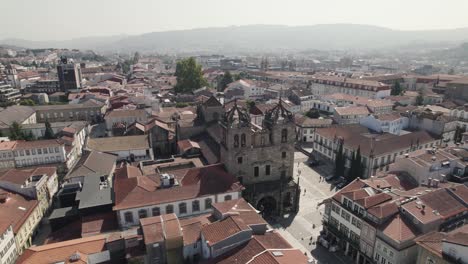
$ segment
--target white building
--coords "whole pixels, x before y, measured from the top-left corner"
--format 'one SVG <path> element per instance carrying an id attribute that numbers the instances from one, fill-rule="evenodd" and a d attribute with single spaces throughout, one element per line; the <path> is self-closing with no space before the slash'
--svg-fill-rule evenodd
<path id="1" fill-rule="evenodd" d="M 313 94 L 319 95 L 328 94 L 339 93 L 343 93 L 351 95 L 372 98 L 382 98 L 390 96 L 391 86 L 380 82 L 369 80 L 346 78 L 348 77 L 331 76 L 319 75 L 315 75 L 311 80 L 311 87 Z"/>
<path id="2" fill-rule="evenodd" d="M 376 132 L 384 132 L 393 134 L 400 135 L 401 131 L 408 126 L 408 118 L 401 116 L 398 114 L 383 114 L 381 115 L 370 115 L 361 119 L 360 124 Z"/>
<path id="3" fill-rule="evenodd" d="M 20 167 L 33 166 L 47 164 L 60 163 L 64 163 L 68 164 L 75 161 L 71 160 L 67 160 L 67 152 L 65 148 L 65 144 L 60 140 L 54 139 L 49 140 L 25 141 L 16 141 L 16 144 L 13 150 L 15 161 L 16 167 Z"/>
<path id="4" fill-rule="evenodd" d="M 119 225 L 125 228 L 138 225 L 139 219 L 148 217 L 174 213 L 179 217 L 187 217 L 212 212 L 212 204 L 215 203 L 240 198 L 242 187 L 234 176 L 226 172 L 221 164 L 216 164 L 203 167 L 189 169 L 183 178 L 178 178 L 171 174 L 164 173 L 159 175 L 160 179 L 160 183 L 155 182 L 137 170 L 129 173 L 126 167 L 116 170 L 115 189 L 116 202 L 113 209 L 117 214 Z"/>
<path id="5" fill-rule="evenodd" d="M 87 144 L 86 148 L 89 150 L 93 150 L 101 152 L 109 153 L 117 155 L 119 160 L 128 160 L 132 161 L 149 160 L 153 160 L 154 158 L 153 152 L 147 135 L 138 135 L 136 136 L 108 137 L 102 138 L 89 138 Z"/>
<path id="6" fill-rule="evenodd" d="M 243 98 L 251 100 L 262 99 L 265 93 L 265 88 L 256 85 L 253 81 L 247 80 L 242 79 L 231 83 L 226 87 L 225 92 L 226 93 L 230 91 L 236 90 L 240 90 L 243 91 Z"/>
<path id="7" fill-rule="evenodd" d="M 1 141 L 0 144 L 0 169 L 9 168 L 14 168 L 15 166 L 15 161 L 14 157 L 13 150 L 16 144 L 16 141 Z"/>
<path id="8" fill-rule="evenodd" d="M 339 124 L 359 124 L 361 120 L 369 115 L 369 111 L 366 107 L 358 106 L 347 106 L 345 107 L 336 107 L 335 110 L 333 120 Z"/>
<path id="9" fill-rule="evenodd" d="M 4 220 L 0 220 L 0 263 L 3 264 L 11 264 L 15 263 L 15 261 L 18 255 L 16 247 L 14 235 L 13 230 L 11 224 Z"/>

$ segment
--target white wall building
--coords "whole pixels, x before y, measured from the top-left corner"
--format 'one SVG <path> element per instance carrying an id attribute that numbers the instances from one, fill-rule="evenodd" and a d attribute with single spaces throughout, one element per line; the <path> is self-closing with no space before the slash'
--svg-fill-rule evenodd
<path id="1" fill-rule="evenodd" d="M 0 263 L 3 264 L 10 264 L 15 263 L 15 261 L 18 255 L 17 252 L 14 235 L 12 226 L 8 223 L 5 223 L 0 220 L 0 233 L 1 231 L 0 238 Z"/>

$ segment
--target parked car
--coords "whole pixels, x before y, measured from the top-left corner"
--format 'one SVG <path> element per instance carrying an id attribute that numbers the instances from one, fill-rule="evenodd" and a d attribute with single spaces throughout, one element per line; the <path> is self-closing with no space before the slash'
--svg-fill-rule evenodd
<path id="1" fill-rule="evenodd" d="M 335 177 L 333 174 L 331 174 L 327 176 L 326 175 L 325 179 L 327 182 L 331 180 Z"/>

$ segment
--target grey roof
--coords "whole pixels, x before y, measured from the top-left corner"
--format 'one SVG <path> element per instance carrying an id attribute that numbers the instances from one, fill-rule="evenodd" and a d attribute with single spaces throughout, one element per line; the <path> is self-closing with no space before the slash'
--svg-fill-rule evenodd
<path id="1" fill-rule="evenodd" d="M 71 179 L 69 178 L 84 176 L 84 177 L 91 176 L 99 175 L 100 176 L 105 175 L 109 175 L 113 172 L 114 168 L 117 158 L 117 156 L 111 154 L 94 151 L 84 151 L 82 156 L 72 171 L 71 171 L 66 175 L 65 179 Z"/>
<path id="2" fill-rule="evenodd" d="M 106 188 L 100 188 L 100 177 L 88 177 L 84 179 L 84 183 L 81 192 L 77 193 L 75 201 L 79 201 L 79 209 L 83 209 L 93 207 L 107 205 L 113 205 L 112 190 L 110 186 Z"/>
<path id="3" fill-rule="evenodd" d="M 104 152 L 111 152 L 129 150 L 136 150 L 149 149 L 150 147 L 147 135 L 139 135 L 135 136 L 122 136 L 116 137 L 94 138 L 90 138 L 88 141 L 87 148 L 91 150 L 99 151 Z"/>
<path id="4" fill-rule="evenodd" d="M 26 120 L 28 118 L 35 113 L 35 111 L 32 107 L 26 106 L 14 105 L 1 110 L 0 111 L 0 127 L 9 127 L 12 123 L 16 121 L 20 124 Z"/>
<path id="5" fill-rule="evenodd" d="M 49 217 L 49 220 L 58 219 L 65 217 L 68 217 L 78 215 L 78 211 L 76 207 L 65 207 L 63 208 L 59 208 L 54 210 Z"/>

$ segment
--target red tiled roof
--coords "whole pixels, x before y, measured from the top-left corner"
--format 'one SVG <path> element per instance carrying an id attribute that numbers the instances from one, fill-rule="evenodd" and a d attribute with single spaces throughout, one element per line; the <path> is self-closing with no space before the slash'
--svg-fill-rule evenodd
<path id="1" fill-rule="evenodd" d="M 216 164 L 203 167 L 188 169 L 179 186 L 168 188 L 158 189 L 159 186 L 156 181 L 151 179 L 147 176 L 141 176 L 132 178 L 124 179 L 116 177 L 115 184 L 115 203 L 114 210 L 120 210 L 130 208 L 135 208 L 147 205 L 153 205 L 196 198 L 206 195 L 237 191 L 241 191 L 242 187 L 236 177 L 226 172 L 222 164 Z"/>
<path id="2" fill-rule="evenodd" d="M 82 216 L 82 224 L 81 231 L 82 237 L 92 236 L 93 235 L 97 235 L 108 232 L 113 230 L 117 230 L 118 226 L 116 216 L 114 212 L 107 212 L 103 213 L 99 213 L 86 216 Z"/>
<path id="3" fill-rule="evenodd" d="M 240 217 L 236 216 L 231 216 L 219 221 L 203 227 L 201 232 L 209 245 L 213 245 L 217 243 L 226 239 L 231 236 L 244 231 L 251 230 L 243 221 Z"/>
<path id="4" fill-rule="evenodd" d="M 177 142 L 179 148 L 182 152 L 186 152 L 186 151 L 191 149 L 192 148 L 196 148 L 200 149 L 200 147 L 198 143 L 187 139 L 186 140 L 182 140 Z"/>
<path id="5" fill-rule="evenodd" d="M 62 261 L 65 263 L 87 263 L 88 255 L 105 251 L 106 237 L 102 235 L 100 236 L 95 236 L 71 240 L 40 246 L 35 246 L 28 248 L 18 260 L 16 263 L 27 264 L 42 264 L 57 263 Z M 70 257 L 78 252 L 80 259 L 76 261 L 71 261 Z"/>
<path id="6" fill-rule="evenodd" d="M 397 214 L 381 227 L 381 231 L 388 237 L 394 240 L 399 243 L 402 242 L 415 239 L 417 237 L 418 233 L 411 224 L 407 223 L 408 222 L 399 215 L 401 214 Z"/>
<path id="7" fill-rule="evenodd" d="M 16 194 L 9 193 L 5 202 L 0 202 L 0 219 L 10 222 L 12 224 L 15 235 L 21 227 L 38 205 L 38 200 L 29 200 L 20 195 Z"/>
<path id="8" fill-rule="evenodd" d="M 178 237 L 182 238 L 182 231 L 179 220 L 175 214 L 172 213 L 163 215 L 145 218 L 139 219 L 142 227 L 145 244 L 151 244 L 162 241 L 166 239 L 176 238 Z"/>
<path id="9" fill-rule="evenodd" d="M 252 260 L 258 255 L 267 250 L 292 250 L 292 246 L 278 233 L 275 231 L 271 232 L 268 232 L 263 235 L 255 235 L 247 242 L 212 260 L 205 261 L 206 263 L 233 264 L 243 264 L 248 263 Z M 307 263 L 302 261 L 302 257 L 296 260 L 300 262 L 288 262 L 291 263 Z M 302 256 L 304 256 L 302 252 Z"/>
<path id="10" fill-rule="evenodd" d="M 11 169 L 7 171 L 2 175 L 0 177 L 0 181 L 4 181 L 20 185 L 25 183 L 26 180 L 33 176 L 38 175 L 44 175 L 51 176 L 56 173 L 56 168 L 54 167 L 33 167 L 35 168 L 21 169 Z"/>
<path id="11" fill-rule="evenodd" d="M 247 263 L 252 264 L 288 264 L 292 263 L 299 264 L 304 264 L 309 263 L 307 258 L 300 250 L 296 249 L 288 249 L 278 250 L 274 249 L 272 250 L 267 250 L 260 254 L 256 256 L 250 261 Z"/>

